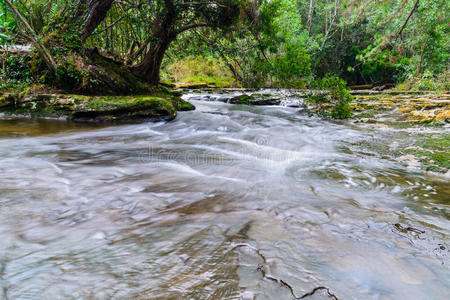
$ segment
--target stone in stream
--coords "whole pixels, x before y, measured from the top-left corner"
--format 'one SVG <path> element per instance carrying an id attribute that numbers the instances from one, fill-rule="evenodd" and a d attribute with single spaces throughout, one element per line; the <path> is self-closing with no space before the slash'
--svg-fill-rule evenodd
<path id="1" fill-rule="evenodd" d="M 35 117 L 60 118 L 77 121 L 88 121 L 92 122 L 115 121 L 154 120 L 156 121 L 165 120 L 173 120 L 177 115 L 177 111 L 184 111 L 196 109 L 193 105 L 174 95 L 138 96 L 90 96 L 58 94 L 35 94 L 24 96 L 16 94 L 0 95 L 0 111 L 8 114 L 23 115 Z"/>
<path id="2" fill-rule="evenodd" d="M 258 105 L 278 105 L 281 103 L 281 99 L 270 94 L 252 94 L 250 95 L 245 94 L 237 96 L 231 98 L 228 102 L 232 104 Z"/>

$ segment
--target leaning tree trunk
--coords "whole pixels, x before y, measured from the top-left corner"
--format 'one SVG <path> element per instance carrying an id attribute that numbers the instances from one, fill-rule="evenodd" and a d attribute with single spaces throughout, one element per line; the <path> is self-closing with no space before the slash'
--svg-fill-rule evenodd
<path id="1" fill-rule="evenodd" d="M 81 33 L 81 38 L 83 42 L 86 40 L 101 23 L 105 19 L 108 12 L 111 8 L 114 0 L 81 0 L 79 3 L 79 11 L 82 11 L 80 20 L 84 25 L 83 29 Z"/>

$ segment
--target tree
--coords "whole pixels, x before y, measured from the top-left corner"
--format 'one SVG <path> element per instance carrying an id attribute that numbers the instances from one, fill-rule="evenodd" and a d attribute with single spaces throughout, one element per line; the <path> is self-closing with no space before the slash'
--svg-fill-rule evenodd
<path id="1" fill-rule="evenodd" d="M 148 0 L 130 1 L 98 0 L 79 0 L 69 3 L 59 0 L 44 0 L 39 7 L 48 7 L 39 23 L 44 23 L 39 37 L 32 28 L 34 22 L 26 22 L 36 17 L 31 9 L 36 1 L 25 1 L 19 3 L 22 14 L 12 6 L 11 0 L 6 0 L 12 11 L 25 16 L 19 20 L 26 28 L 28 33 L 33 33 L 26 37 L 44 54 L 40 56 L 47 62 L 56 61 L 56 64 L 47 63 L 52 72 L 56 72 L 58 62 L 65 61 L 64 55 L 68 55 L 72 52 L 76 52 L 82 56 L 86 54 L 85 50 L 88 46 L 102 48 L 113 40 L 120 38 L 122 44 L 130 44 L 130 49 L 116 53 L 120 61 L 126 56 L 130 71 L 143 81 L 155 85 L 159 82 L 160 67 L 166 51 L 178 35 L 186 31 L 201 27 L 208 27 L 218 29 L 227 29 L 238 19 L 241 5 L 240 0 Z M 129 21 L 125 28 L 120 28 L 120 35 L 113 37 L 111 32 L 115 31 L 123 18 Z M 108 25 L 108 15 L 118 16 L 122 15 Z M 131 53 L 137 43 L 139 46 L 135 53 Z M 104 32 L 104 38 L 97 33 Z M 47 48 L 51 50 L 46 53 Z"/>
<path id="2" fill-rule="evenodd" d="M 232 0 L 206 1 L 171 0 L 166 0 L 162 1 L 156 1 L 153 10 L 156 12 L 153 17 L 149 27 L 149 36 L 140 49 L 148 48 L 141 62 L 131 67 L 133 71 L 137 76 L 150 83 L 155 84 L 159 81 L 160 69 L 163 58 L 170 44 L 176 39 L 178 35 L 188 30 L 201 27 L 222 28 L 227 28 L 235 22 L 239 14 L 239 2 Z"/>

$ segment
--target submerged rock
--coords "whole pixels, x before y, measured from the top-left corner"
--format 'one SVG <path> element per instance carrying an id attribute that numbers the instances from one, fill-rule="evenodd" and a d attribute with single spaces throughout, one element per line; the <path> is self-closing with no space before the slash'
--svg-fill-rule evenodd
<path id="1" fill-rule="evenodd" d="M 57 94 L 39 94 L 29 95 L 24 97 L 16 94 L 8 94 L 0 96 L 0 112 L 11 114 L 30 115 L 28 116 L 39 117 L 62 118 L 77 121 L 95 121 L 93 122 L 110 121 L 161 120 L 170 120 L 174 119 L 179 111 L 194 110 L 194 106 L 178 97 L 170 96 L 89 96 Z"/>

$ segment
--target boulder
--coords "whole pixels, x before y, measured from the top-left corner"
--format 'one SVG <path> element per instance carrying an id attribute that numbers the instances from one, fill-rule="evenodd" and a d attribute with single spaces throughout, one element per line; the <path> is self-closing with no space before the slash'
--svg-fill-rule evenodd
<path id="1" fill-rule="evenodd" d="M 112 121 L 161 120 L 173 120 L 176 116 L 178 111 L 194 110 L 194 106 L 178 97 L 148 96 L 90 96 L 76 95 L 54 94 L 37 94 L 25 96 L 10 94 L 0 97 L 0 112 L 38 117 L 63 118 L 70 120 L 95 122 Z"/>
<path id="2" fill-rule="evenodd" d="M 268 94 L 252 94 L 250 95 L 245 94 L 233 97 L 229 100 L 229 103 L 234 104 L 256 105 L 278 105 L 281 103 L 281 99 L 273 96 L 274 95 Z"/>

